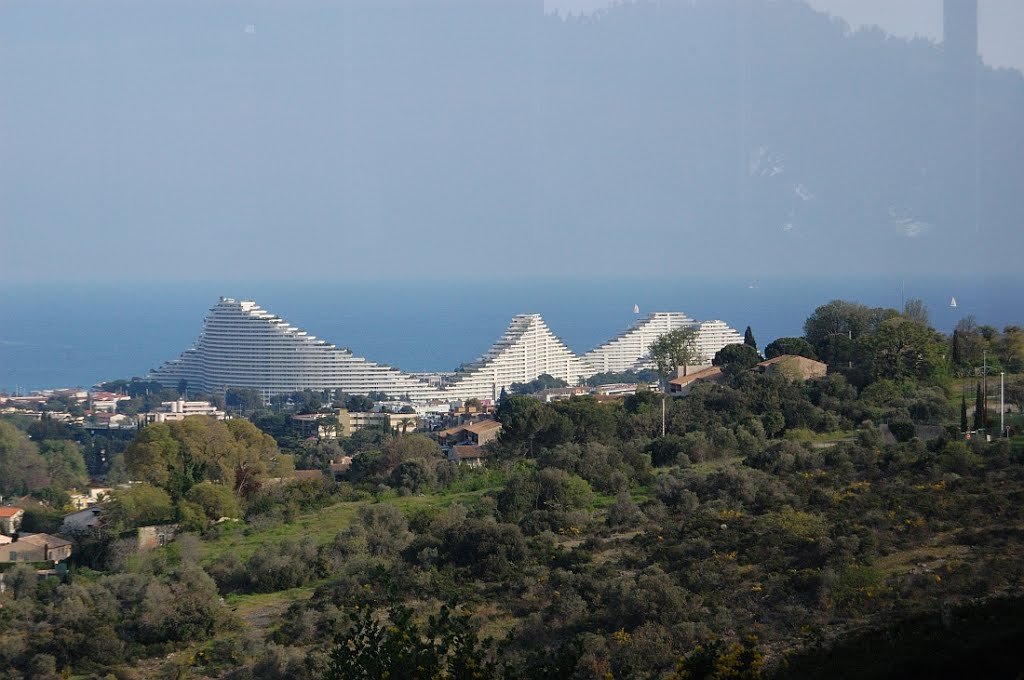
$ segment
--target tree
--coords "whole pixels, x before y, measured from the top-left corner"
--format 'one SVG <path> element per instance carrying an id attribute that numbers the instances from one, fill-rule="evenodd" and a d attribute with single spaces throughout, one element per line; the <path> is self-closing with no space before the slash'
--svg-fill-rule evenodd
<path id="1" fill-rule="evenodd" d="M 169 423 L 157 423 L 143 429 L 124 453 L 124 460 L 133 479 L 145 481 L 165 489 L 176 499 L 183 497 L 191 487 L 205 480 L 223 483 L 238 494 L 245 495 L 258 488 L 263 478 L 287 476 L 292 468 L 290 457 L 280 455 L 275 440 L 245 419 L 221 421 L 203 417 L 190 417 L 181 421 Z"/>
<path id="2" fill-rule="evenodd" d="M 855 342 L 861 337 L 872 333 L 883 320 L 899 315 L 896 310 L 880 308 L 870 308 L 862 304 L 839 300 L 834 300 L 824 305 L 819 306 L 804 323 L 804 336 L 820 359 L 830 364 L 847 364 L 855 359 L 856 349 Z"/>
<path id="3" fill-rule="evenodd" d="M 744 344 L 749 346 L 757 350 L 757 344 L 754 335 L 750 326 L 748 325 L 746 328 L 744 335 Z"/>
<path id="4" fill-rule="evenodd" d="M 350 412 L 368 412 L 373 409 L 374 403 L 371 399 L 363 395 L 350 395 L 345 401 L 345 408 Z"/>
<path id="5" fill-rule="evenodd" d="M 229 388 L 225 390 L 225 404 L 226 408 L 237 411 L 244 415 L 256 411 L 264 406 L 264 402 L 262 394 L 257 390 L 249 388 Z"/>
<path id="6" fill-rule="evenodd" d="M 717 352 L 711 364 L 721 367 L 726 374 L 735 375 L 754 367 L 761 361 L 761 357 L 753 347 L 747 344 L 733 344 L 727 345 Z"/>
<path id="7" fill-rule="evenodd" d="M 112 526 L 124 528 L 168 522 L 174 519 L 175 511 L 171 498 L 166 491 L 145 483 L 133 485 L 125 489 L 119 489 L 113 492 L 113 501 L 108 511 L 104 516 Z"/>
<path id="8" fill-rule="evenodd" d="M 488 680 L 498 677 L 497 671 L 488 659 L 489 641 L 480 642 L 468 615 L 457 614 L 446 604 L 436 616 L 430 616 L 422 628 L 415 622 L 411 608 L 396 606 L 388 610 L 386 621 L 369 606 L 356 607 L 350 615 L 352 625 L 335 638 L 335 645 L 331 654 L 331 666 L 326 676 L 329 680 L 346 679 L 405 678 L 409 680 L 431 680 L 435 678 L 448 678 Z"/>
<path id="9" fill-rule="evenodd" d="M 996 354 L 1006 371 L 1013 373 L 1024 371 L 1024 331 L 1019 327 L 1013 325 L 1004 327 L 1002 334 L 996 344 Z"/>
<path id="10" fill-rule="evenodd" d="M 943 386 L 948 378 L 944 349 L 945 343 L 941 336 L 929 327 L 902 317 L 892 317 L 880 323 L 874 333 L 863 337 L 860 342 L 862 367 L 873 380 L 886 379 L 898 381 L 910 378 Z"/>
<path id="11" fill-rule="evenodd" d="M 678 367 L 694 364 L 701 360 L 697 347 L 697 329 L 690 327 L 673 330 L 659 336 L 650 346 L 650 355 L 663 379 L 666 379 L 674 373 Z"/>
<path id="12" fill-rule="evenodd" d="M 40 447 L 40 453 L 46 461 L 48 474 L 52 483 L 63 489 L 83 488 L 88 482 L 88 474 L 80 446 L 73 441 L 63 440 L 44 440 Z"/>
<path id="13" fill-rule="evenodd" d="M 925 326 L 930 326 L 928 309 L 920 299 L 913 298 L 906 300 L 903 310 L 903 316 L 908 319 Z"/>
<path id="14" fill-rule="evenodd" d="M 206 517 L 211 520 L 217 520 L 223 518 L 239 518 L 242 514 L 237 499 L 230 488 L 224 485 L 205 482 L 192 487 L 185 496 L 187 500 L 198 505 L 203 511 Z"/>
<path id="15" fill-rule="evenodd" d="M 976 400 L 974 418 L 974 430 L 984 429 L 986 426 L 986 417 L 984 399 L 980 382 L 976 387 Z"/>
<path id="16" fill-rule="evenodd" d="M 39 454 L 37 446 L 22 432 L 9 423 L 0 421 L 0 495 L 22 494 L 48 486 L 50 482 L 47 471 L 47 460 Z"/>
<path id="17" fill-rule="evenodd" d="M 966 402 L 966 397 L 962 394 L 961 408 L 960 413 L 960 431 L 965 433 L 968 429 L 968 418 Z"/>
<path id="18" fill-rule="evenodd" d="M 521 395 L 532 394 L 542 390 L 556 388 L 567 387 L 568 383 L 564 380 L 557 378 L 545 373 L 533 380 L 525 383 L 512 383 L 509 390 L 514 394 Z"/>
<path id="19" fill-rule="evenodd" d="M 525 448 L 533 457 L 535 445 L 549 447 L 571 440 L 573 432 L 572 422 L 565 415 L 556 412 L 549 406 L 531 397 L 520 395 L 512 395 L 499 406 L 496 414 L 497 420 L 503 425 L 500 439 L 503 444 Z"/>
<path id="20" fill-rule="evenodd" d="M 951 354 L 954 368 L 960 369 L 961 375 L 965 370 L 974 368 L 981 363 L 984 346 L 984 340 L 978 330 L 977 322 L 972 314 L 960 320 L 953 332 Z"/>
<path id="21" fill-rule="evenodd" d="M 811 345 L 804 338 L 790 337 L 784 337 L 777 339 L 765 347 L 764 355 L 766 359 L 771 359 L 778 356 L 789 355 L 796 355 L 805 357 L 811 359 L 817 360 L 817 355 Z"/>

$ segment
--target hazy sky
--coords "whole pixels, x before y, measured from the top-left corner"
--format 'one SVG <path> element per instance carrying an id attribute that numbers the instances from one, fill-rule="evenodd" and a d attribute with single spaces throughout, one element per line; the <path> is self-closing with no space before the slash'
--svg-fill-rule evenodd
<path id="1" fill-rule="evenodd" d="M 877 25 L 891 34 L 903 37 L 918 36 L 940 41 L 942 33 L 942 0 L 805 0 L 816 9 L 839 16 L 853 27 Z M 991 66 L 1024 69 L 1024 0 L 979 0 L 979 48 L 984 61 Z M 544 0 L 548 10 L 581 13 L 608 6 L 610 0 Z"/>
<path id="2" fill-rule="evenodd" d="M 833 271 L 942 270 L 936 255 L 951 252 L 948 239 L 979 233 L 970 216 L 943 232 L 936 195 L 938 165 L 961 162 L 921 135 L 943 139 L 943 121 L 919 121 L 923 113 L 946 110 L 931 99 L 939 51 L 867 35 L 846 38 L 834 23 L 792 2 L 757 2 L 772 24 L 745 44 L 727 4 L 702 0 L 663 25 L 659 9 L 623 8 L 607 23 L 544 20 L 541 10 L 578 11 L 603 6 L 602 0 L 466 0 L 447 15 L 425 0 L 396 0 L 402 11 L 382 10 L 376 0 L 314 1 L 100 0 L 0 0 L 0 280 L 371 279 L 657 276 L 721 272 L 723 262 L 745 278 Z M 987 75 L 986 134 L 972 156 L 990 170 L 979 201 L 990 223 L 1003 225 L 981 236 L 1012 246 L 1024 238 L 1005 226 L 1019 223 L 1023 77 L 1010 71 Z M 939 37 L 942 0 L 812 0 L 856 25 L 875 21 L 894 34 Z M 988 63 L 1022 65 L 1024 0 L 981 0 L 981 47 Z"/>

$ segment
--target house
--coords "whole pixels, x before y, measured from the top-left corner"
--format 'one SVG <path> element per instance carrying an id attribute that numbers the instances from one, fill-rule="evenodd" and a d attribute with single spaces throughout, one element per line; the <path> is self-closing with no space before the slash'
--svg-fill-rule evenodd
<path id="1" fill-rule="evenodd" d="M 352 419 L 346 409 L 338 409 L 329 413 L 298 414 L 291 417 L 293 421 L 304 436 L 324 439 L 349 438 L 353 432 Z"/>
<path id="2" fill-rule="evenodd" d="M 376 427 L 386 427 L 389 431 L 405 433 L 416 431 L 418 424 L 418 417 L 416 413 L 363 412 L 350 412 L 349 414 L 352 431 Z"/>
<path id="3" fill-rule="evenodd" d="M 135 419 L 125 415 L 111 412 L 93 413 L 92 419 L 97 428 L 116 429 L 128 429 L 133 428 L 137 425 Z"/>
<path id="4" fill-rule="evenodd" d="M 610 396 L 625 396 L 635 394 L 642 385 L 635 383 L 614 383 L 597 386 L 594 390 L 595 396 L 607 395 Z M 642 386 L 646 389 L 657 389 L 657 384 L 652 385 L 646 384 Z"/>
<path id="5" fill-rule="evenodd" d="M 167 545 L 173 540 L 179 529 L 178 525 L 174 524 L 166 524 L 162 525 L 152 525 L 139 527 L 137 531 L 137 545 L 139 550 L 150 550 Z"/>
<path id="6" fill-rule="evenodd" d="M 474 468 L 483 466 L 486 458 L 493 454 L 492 452 L 482 446 L 474 445 L 455 445 L 450 448 L 447 459 L 460 465 L 465 465 Z"/>
<path id="7" fill-rule="evenodd" d="M 9 543 L 4 544 L 0 551 L 0 563 L 39 562 L 50 562 L 57 563 L 70 557 L 72 550 L 72 543 L 64 539 L 46 534 L 20 534 Z"/>
<path id="8" fill-rule="evenodd" d="M 782 355 L 760 362 L 757 366 L 761 372 L 770 375 L 782 375 L 791 380 L 806 380 L 825 377 L 827 373 L 827 364 L 797 355 Z"/>
<path id="9" fill-rule="evenodd" d="M 725 377 L 720 367 L 714 366 L 701 368 L 693 373 L 689 370 L 693 367 L 680 367 L 677 376 L 668 381 L 668 394 L 675 396 L 687 396 L 698 384 L 707 383 L 721 383 Z"/>
<path id="10" fill-rule="evenodd" d="M 24 514 L 24 509 L 17 507 L 0 507 L 0 533 L 12 535 L 17 531 L 21 524 Z"/>
<path id="11" fill-rule="evenodd" d="M 330 476 L 334 481 L 341 481 L 350 468 L 352 464 L 352 456 L 344 456 L 338 461 L 331 461 L 328 468 Z"/>
<path id="12" fill-rule="evenodd" d="M 585 395 L 590 392 L 590 388 L 584 387 L 557 387 L 555 388 L 549 388 L 540 390 L 529 395 L 546 403 L 571 399 L 572 397 Z"/>
<path id="13" fill-rule="evenodd" d="M 127 396 L 109 392 L 95 392 L 91 395 L 90 402 L 90 406 L 93 413 L 112 413 L 116 412 L 119 401 L 127 401 L 131 398 Z"/>
<path id="14" fill-rule="evenodd" d="M 60 533 L 68 535 L 93 529 L 100 525 L 103 508 L 98 506 L 93 506 L 82 509 L 64 516 L 62 522 L 60 529 Z"/>
<path id="15" fill-rule="evenodd" d="M 221 420 L 227 419 L 227 414 L 208 401 L 194 401 L 176 400 L 176 401 L 163 402 L 154 411 L 139 415 L 147 423 L 180 421 L 191 416 L 206 416 Z"/>
<path id="16" fill-rule="evenodd" d="M 445 447 L 463 444 L 482 446 L 492 441 L 496 440 L 501 430 L 501 424 L 494 420 L 481 420 L 460 425 L 437 432 L 438 441 L 441 446 Z"/>
<path id="17" fill-rule="evenodd" d="M 78 494 L 72 494 L 70 497 L 70 502 L 76 509 L 81 510 L 94 505 L 109 497 L 111 493 L 111 489 L 106 487 L 89 487 L 85 492 Z"/>

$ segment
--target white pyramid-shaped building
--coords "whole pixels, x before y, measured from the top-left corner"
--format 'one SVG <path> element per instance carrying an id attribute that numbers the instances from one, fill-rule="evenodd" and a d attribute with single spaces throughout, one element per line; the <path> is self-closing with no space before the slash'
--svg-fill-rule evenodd
<path id="1" fill-rule="evenodd" d="M 480 358 L 457 371 L 444 391 L 461 399 L 474 397 L 484 399 L 496 399 L 503 389 L 508 390 L 512 384 L 529 382 L 544 374 L 564 380 L 571 385 L 577 385 L 581 379 L 593 373 L 584 361 L 567 347 L 548 327 L 539 314 L 520 314 L 513 318 L 504 335 Z"/>
<path id="2" fill-rule="evenodd" d="M 681 312 L 656 312 L 646 316 L 610 340 L 584 354 L 583 358 L 592 373 L 616 373 L 641 370 L 654 367 L 650 357 L 650 346 L 661 335 L 682 328 L 692 328 L 696 330 L 695 345 L 697 364 L 710 363 L 715 354 L 728 344 L 743 343 L 743 336 L 720 320 L 697 322 Z"/>
<path id="3" fill-rule="evenodd" d="M 151 378 L 173 388 L 183 379 L 190 388 L 216 393 L 227 388 L 249 388 L 259 391 L 265 398 L 307 389 L 313 390 L 338 389 L 349 394 L 364 394 L 382 392 L 395 397 L 423 401 L 441 396 L 438 390 L 423 380 L 390 367 L 377 364 L 355 356 L 348 350 L 318 339 L 295 327 L 251 301 L 222 298 L 206 315 L 201 333 L 195 344 L 178 358 L 165 364 L 151 374 Z"/>

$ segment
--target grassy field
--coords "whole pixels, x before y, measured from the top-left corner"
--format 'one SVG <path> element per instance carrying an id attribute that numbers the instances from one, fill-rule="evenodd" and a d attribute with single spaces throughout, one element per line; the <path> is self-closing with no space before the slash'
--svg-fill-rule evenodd
<path id="1" fill-rule="evenodd" d="M 287 538 L 297 539 L 310 536 L 318 544 L 330 543 L 337 533 L 347 528 L 356 517 L 359 507 L 372 504 L 376 501 L 355 501 L 339 503 L 320 510 L 301 514 L 288 521 L 263 522 L 258 519 L 252 524 L 224 524 L 215 538 L 202 541 L 202 563 L 211 563 L 224 554 L 233 553 L 243 560 L 248 559 L 261 546 L 279 543 Z M 408 515 L 419 512 L 436 512 L 456 503 L 471 505 L 478 502 L 485 490 L 424 496 L 393 496 L 379 501 L 396 507 Z"/>

